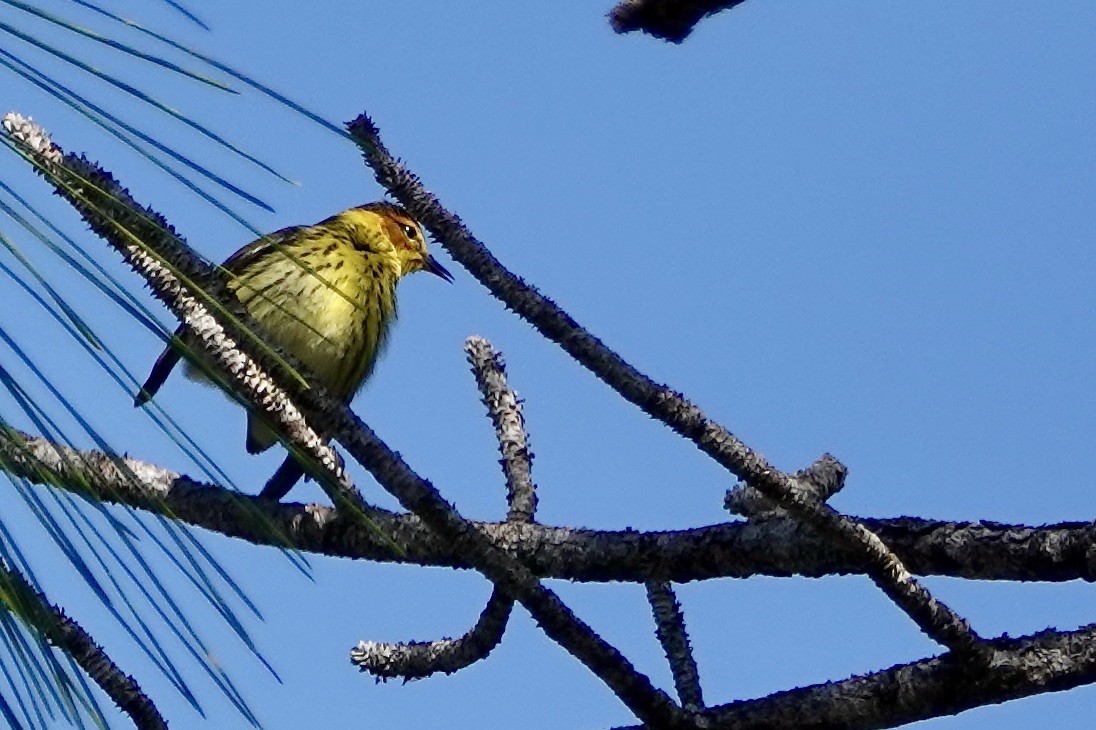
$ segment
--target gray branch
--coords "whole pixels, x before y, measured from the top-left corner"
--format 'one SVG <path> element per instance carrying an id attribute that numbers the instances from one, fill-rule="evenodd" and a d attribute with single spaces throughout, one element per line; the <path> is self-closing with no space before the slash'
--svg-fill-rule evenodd
<path id="1" fill-rule="evenodd" d="M 663 649 L 671 670 L 678 696 L 684 709 L 694 713 L 700 712 L 704 707 L 699 673 L 685 625 L 684 617 L 672 587 L 669 582 L 651 581 L 646 584 L 647 597 L 651 606 L 656 625 L 656 635 Z"/>
<path id="2" fill-rule="evenodd" d="M 370 517 L 384 535 L 341 518 L 334 509 L 320 505 L 278 504 L 196 481 L 156 465 L 130 458 L 111 457 L 96 451 L 76 451 L 41 438 L 9 431 L 9 438 L 0 438 L 0 467 L 34 484 L 51 485 L 86 494 L 97 500 L 155 512 L 258 545 L 287 546 L 316 554 L 366 560 L 465 569 L 474 567 L 452 544 L 438 538 L 415 515 L 399 515 L 375 508 Z M 680 583 L 719 578 L 743 578 L 755 575 L 812 577 L 864 574 L 863 557 L 789 518 L 773 517 L 746 523 L 727 523 L 676 531 L 596 530 L 534 524 L 474 522 L 474 527 L 541 577 L 586 582 L 667 580 Z M 1090 521 L 1041 526 L 943 521 L 909 517 L 882 519 L 858 517 L 860 521 L 884 539 L 918 575 L 987 580 L 1044 581 L 1096 580 L 1096 528 Z"/>
<path id="3" fill-rule="evenodd" d="M 127 458 L 124 470 L 141 478 L 139 485 L 125 475 L 114 459 L 93 451 L 71 452 L 40 438 L 26 437 L 18 449 L 0 439 L 1 462 L 17 475 L 43 484 L 43 464 L 62 487 L 90 486 L 94 498 L 175 516 L 184 521 L 259 544 L 282 545 L 286 539 L 297 548 L 327 555 L 458 568 L 473 568 L 459 549 L 431 534 L 414 515 L 375 514 L 395 543 L 390 543 L 354 521 L 339 518 L 335 510 L 318 505 L 278 504 L 200 484 L 154 465 Z M 862 574 L 862 559 L 789 518 L 771 518 L 749 523 L 732 523 L 679 531 L 655 532 L 580 530 L 531 524 L 476 523 L 476 528 L 540 576 L 579 581 L 701 580 L 721 577 Z M 961 693 L 978 681 L 947 655 L 858 678 L 781 693 L 771 698 L 709 709 L 726 728 L 744 719 L 747 727 L 779 726 L 879 728 L 1048 691 L 1059 691 L 1096 681 L 1096 626 L 1078 632 L 1060 634 L 1052 632 L 1011 642 L 992 642 L 991 662 L 981 670 L 993 672 L 994 681 L 977 692 Z M 1096 529 L 1090 521 L 1039 527 L 905 518 L 861 520 L 889 543 L 918 574 L 990 580 L 1096 581 Z M 798 725 L 832 700 L 840 704 L 817 725 Z M 894 707 L 894 698 L 908 689 L 922 693 L 915 706 Z M 259 532 L 254 510 L 259 510 L 272 529 Z M 1022 665 L 1023 672 L 1006 673 L 1001 661 Z M 855 708 L 862 708 L 866 719 L 853 723 Z M 949 698 L 938 710 L 933 703 L 939 695 Z"/>
<path id="4" fill-rule="evenodd" d="M 847 470 L 843 464 L 827 453 L 806 469 L 796 473 L 795 478 L 797 488 L 805 497 L 825 502 L 843 488 Z M 742 483 L 727 492 L 724 502 L 725 507 L 731 512 L 750 519 L 764 519 L 774 517 L 788 517 L 787 511 L 771 501 L 756 489 L 748 484 Z"/>
<path id="5" fill-rule="evenodd" d="M 351 661 L 364 672 L 368 672 L 380 680 L 392 678 L 408 680 L 423 678 L 440 672 L 450 674 L 486 658 L 501 641 L 513 607 L 513 600 L 495 587 L 475 627 L 458 639 L 445 639 L 422 642 L 396 643 L 364 641 L 351 651 Z"/>
<path id="6" fill-rule="evenodd" d="M 520 400 L 507 383 L 504 362 L 501 354 L 495 352 L 488 341 L 481 337 L 470 337 L 466 340 L 465 349 L 484 402 L 495 429 L 501 456 L 500 462 L 507 484 L 508 520 L 518 522 L 532 522 L 537 502 L 535 487 L 531 473 L 533 455 L 529 447 Z"/>

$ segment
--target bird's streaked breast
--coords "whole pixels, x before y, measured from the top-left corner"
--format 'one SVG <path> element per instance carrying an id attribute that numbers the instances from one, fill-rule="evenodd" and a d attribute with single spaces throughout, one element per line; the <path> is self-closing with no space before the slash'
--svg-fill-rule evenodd
<path id="1" fill-rule="evenodd" d="M 304 363 L 335 396 L 348 397 L 355 392 L 372 369 L 383 346 L 389 325 L 395 314 L 395 287 L 398 271 L 378 257 L 365 257 L 347 242 L 311 241 L 303 250 L 294 252 L 298 259 L 312 266 L 311 273 L 288 257 L 277 253 L 258 259 L 241 271 L 232 288 L 272 340 Z M 334 244 L 345 248 L 340 251 L 323 250 Z"/>

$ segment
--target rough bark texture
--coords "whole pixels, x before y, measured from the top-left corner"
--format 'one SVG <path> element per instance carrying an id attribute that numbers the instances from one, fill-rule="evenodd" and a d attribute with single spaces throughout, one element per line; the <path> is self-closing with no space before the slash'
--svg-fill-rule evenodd
<path id="1" fill-rule="evenodd" d="M 34 483 L 45 484 L 42 467 L 54 476 L 59 487 L 80 491 L 90 484 L 93 499 L 172 515 L 187 523 L 257 544 L 281 545 L 285 539 L 298 549 L 319 554 L 377 561 L 469 569 L 473 566 L 453 545 L 437 538 L 416 517 L 377 510 L 373 515 L 391 541 L 376 532 L 339 517 L 334 509 L 322 505 L 276 504 L 195 481 L 171 471 L 131 458 L 112 458 L 95 451 L 75 451 L 23 433 L 18 444 L 0 437 L 0 459 L 7 470 Z M 725 523 L 677 531 L 599 530 L 533 524 L 474 522 L 476 529 L 542 577 L 588 582 L 665 580 L 680 583 L 724 577 L 742 578 L 753 575 L 821 577 L 864 573 L 862 558 L 787 517 L 772 517 L 757 521 Z M 857 518 L 888 543 L 915 574 L 985 580 L 1045 581 L 1096 580 L 1096 527 L 1089 521 L 1040 526 L 944 521 L 910 517 Z"/>
<path id="2" fill-rule="evenodd" d="M 5 601 L 11 603 L 4 610 L 12 610 L 24 620 L 31 629 L 39 633 L 51 644 L 66 652 L 76 663 L 134 723 L 140 730 L 159 730 L 167 728 L 167 723 L 148 696 L 143 692 L 135 680 L 120 669 L 93 638 L 78 623 L 52 604 L 17 572 L 0 562 L 0 584 L 5 594 Z"/>
<path id="3" fill-rule="evenodd" d="M 1062 691 L 1096 681 L 1096 624 L 1071 632 L 1048 631 L 1022 638 L 990 641 L 989 661 L 977 670 L 950 654 L 844 680 L 777 693 L 765 698 L 734 703 L 708 709 L 699 716 L 710 730 L 875 730 L 940 716 L 953 715 L 969 709 L 1051 691 Z"/>
<path id="4" fill-rule="evenodd" d="M 683 708 L 690 712 L 700 712 L 704 706 L 699 673 L 686 628 L 684 616 L 671 585 L 667 582 L 653 581 L 646 584 L 647 595 L 656 624 L 656 634 L 671 669 L 677 694 Z"/>

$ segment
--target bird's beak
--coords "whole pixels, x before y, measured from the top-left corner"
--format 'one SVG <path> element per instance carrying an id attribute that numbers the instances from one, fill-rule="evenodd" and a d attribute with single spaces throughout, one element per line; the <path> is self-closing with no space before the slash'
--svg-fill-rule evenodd
<path id="1" fill-rule="evenodd" d="M 453 277 L 448 270 L 443 267 L 433 256 L 428 254 L 424 260 L 423 265 L 423 270 L 433 274 L 451 283 L 453 281 Z"/>

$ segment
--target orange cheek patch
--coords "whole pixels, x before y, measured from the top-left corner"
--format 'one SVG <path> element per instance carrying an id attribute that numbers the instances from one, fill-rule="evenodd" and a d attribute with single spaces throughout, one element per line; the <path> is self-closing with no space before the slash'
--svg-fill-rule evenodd
<path id="1" fill-rule="evenodd" d="M 403 229 L 403 225 L 410 225 L 417 228 L 412 220 L 404 218 L 395 218 L 391 216 L 382 214 L 381 217 L 383 227 L 387 236 L 397 249 L 410 251 L 418 249 L 414 241 L 409 240 Z"/>

